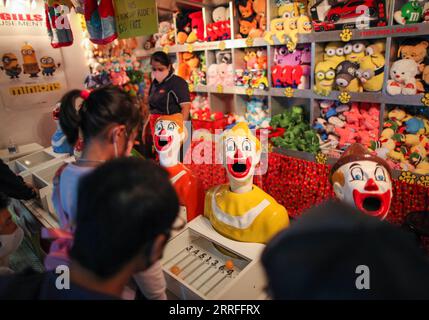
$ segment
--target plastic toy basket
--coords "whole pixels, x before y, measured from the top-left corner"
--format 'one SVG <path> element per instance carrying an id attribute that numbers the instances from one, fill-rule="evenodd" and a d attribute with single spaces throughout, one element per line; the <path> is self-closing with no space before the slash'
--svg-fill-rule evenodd
<path id="1" fill-rule="evenodd" d="M 219 129 L 224 130 L 228 123 L 228 119 L 229 118 L 225 117 L 224 118 L 216 120 L 204 120 L 192 119 L 191 121 L 193 130 L 204 129 L 206 129 L 212 133 L 215 133 L 215 129 Z"/>

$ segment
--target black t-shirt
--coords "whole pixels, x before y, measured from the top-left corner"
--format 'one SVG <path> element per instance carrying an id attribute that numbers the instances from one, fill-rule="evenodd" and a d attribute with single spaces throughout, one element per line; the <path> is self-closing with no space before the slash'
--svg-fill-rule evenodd
<path id="1" fill-rule="evenodd" d="M 58 275 L 53 272 L 37 273 L 33 271 L 27 270 L 26 274 L 4 276 L 0 276 L 0 300 L 114 300 L 118 298 L 86 289 L 77 285 L 72 282 L 70 284 L 70 289 L 57 289 L 56 282 Z"/>
<path id="2" fill-rule="evenodd" d="M 160 83 L 155 79 L 154 79 L 149 92 L 149 102 L 150 112 L 153 114 L 161 114 L 168 115 L 182 112 L 181 111 L 181 105 L 185 103 L 190 103 L 190 97 L 188 85 L 186 81 L 180 77 L 173 74 L 175 73 L 171 73 Z"/>

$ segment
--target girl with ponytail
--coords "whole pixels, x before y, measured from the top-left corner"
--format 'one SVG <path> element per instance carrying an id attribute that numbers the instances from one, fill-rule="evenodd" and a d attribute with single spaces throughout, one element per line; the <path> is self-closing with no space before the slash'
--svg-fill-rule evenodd
<path id="1" fill-rule="evenodd" d="M 142 121 L 140 112 L 137 103 L 126 93 L 114 86 L 108 86 L 89 91 L 72 90 L 62 97 L 59 117 L 60 125 L 69 143 L 74 146 L 80 137 L 82 137 L 84 146 L 81 157 L 74 163 L 67 164 L 58 170 L 54 179 L 53 198 L 54 207 L 59 218 L 61 229 L 57 230 L 45 230 L 45 237 L 56 238 L 51 247 L 50 252 L 45 261 L 45 265 L 48 270 L 53 270 L 59 265 L 67 265 L 69 261 L 68 252 L 73 240 L 73 233 L 75 228 L 78 186 L 80 178 L 102 163 L 117 157 L 129 156 L 140 125 Z M 166 286 L 159 261 L 145 272 L 135 275 L 135 280 L 146 297 L 150 299 L 166 299 L 165 290 Z"/>

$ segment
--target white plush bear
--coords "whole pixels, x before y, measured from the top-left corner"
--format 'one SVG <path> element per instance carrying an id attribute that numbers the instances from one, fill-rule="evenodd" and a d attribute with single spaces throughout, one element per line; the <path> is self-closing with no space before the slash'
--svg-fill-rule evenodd
<path id="1" fill-rule="evenodd" d="M 391 80 L 388 80 L 387 85 L 387 92 L 391 95 L 396 95 L 400 94 L 407 95 L 413 95 L 417 93 L 416 80 L 416 76 L 419 74 L 418 65 L 414 60 L 408 59 L 402 59 L 393 63 L 392 67 L 391 65 L 390 76 Z"/>

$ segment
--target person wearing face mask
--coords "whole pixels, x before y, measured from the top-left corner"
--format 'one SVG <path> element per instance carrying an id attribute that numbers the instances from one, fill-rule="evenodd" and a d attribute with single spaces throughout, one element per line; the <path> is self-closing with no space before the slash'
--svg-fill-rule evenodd
<path id="1" fill-rule="evenodd" d="M 89 173 L 104 162 L 120 157 L 129 156 L 133 146 L 141 120 L 141 114 L 135 101 L 126 93 L 117 87 L 110 86 L 88 91 L 72 90 L 61 99 L 59 119 L 60 125 L 69 143 L 73 146 L 81 134 L 84 147 L 81 157 L 74 163 L 67 164 L 58 170 L 53 182 L 53 203 L 60 222 L 61 230 L 44 230 L 44 237 L 56 239 L 51 246 L 50 252 L 45 260 L 45 267 L 49 270 L 53 270 L 59 265 L 69 263 L 68 252 L 72 244 L 76 221 L 77 196 L 78 184 L 81 178 Z M 165 299 L 165 282 L 162 276 L 162 269 L 159 263 L 156 263 L 143 274 L 136 275 L 136 281 L 144 295 L 150 299 Z M 146 278 L 161 279 L 161 281 L 151 281 Z"/>
<path id="2" fill-rule="evenodd" d="M 23 274 L 0 277 L 0 300 L 101 300 L 120 299 L 124 290 L 133 274 L 147 272 L 159 261 L 170 235 L 179 210 L 179 201 L 169 180 L 168 173 L 153 162 L 130 157 L 112 160 L 98 167 L 81 179 L 78 189 L 78 197 L 75 238 L 70 253 L 69 276 L 70 274 L 69 288 L 62 290 L 58 290 L 59 276 L 54 270 L 41 273 L 27 272 Z"/>
<path id="3" fill-rule="evenodd" d="M 153 80 L 149 92 L 150 123 L 151 135 L 153 135 L 156 119 L 161 115 L 170 115 L 178 113 L 182 113 L 184 121 L 189 120 L 189 113 L 191 106 L 189 89 L 186 81 L 180 77 L 174 74 L 174 70 L 169 57 L 165 52 L 156 52 L 151 56 L 152 76 Z"/>
<path id="4" fill-rule="evenodd" d="M 14 272 L 9 268 L 9 259 L 10 255 L 16 251 L 20 245 L 24 237 L 24 233 L 22 229 L 15 224 L 10 213 L 8 209 L 9 200 L 5 194 L 0 193 L 0 275 L 10 274 Z"/>

